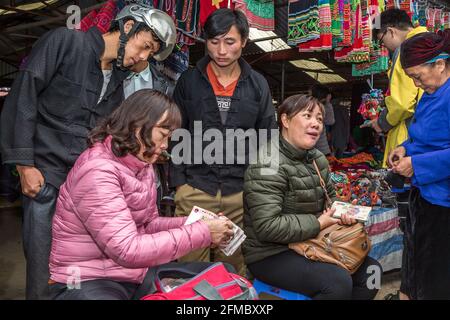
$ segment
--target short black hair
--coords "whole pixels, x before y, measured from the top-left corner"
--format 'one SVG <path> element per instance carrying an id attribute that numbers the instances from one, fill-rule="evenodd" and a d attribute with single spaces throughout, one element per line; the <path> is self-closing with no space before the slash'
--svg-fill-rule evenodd
<path id="1" fill-rule="evenodd" d="M 218 36 L 228 33 L 232 26 L 235 25 L 239 32 L 243 40 L 247 39 L 249 34 L 249 25 L 247 20 L 243 12 L 239 10 L 233 10 L 226 8 L 222 8 L 213 12 L 207 19 L 204 26 L 204 34 L 206 39 L 212 39 Z"/>
<path id="2" fill-rule="evenodd" d="M 326 86 L 320 84 L 316 84 L 311 87 L 311 95 L 317 99 L 321 102 L 323 102 L 331 92 Z"/>
<path id="3" fill-rule="evenodd" d="M 377 33 L 385 32 L 388 27 L 392 27 L 400 30 L 407 31 L 408 29 L 414 27 L 409 16 L 406 11 L 398 9 L 389 9 L 381 13 L 380 18 L 380 28 Z"/>

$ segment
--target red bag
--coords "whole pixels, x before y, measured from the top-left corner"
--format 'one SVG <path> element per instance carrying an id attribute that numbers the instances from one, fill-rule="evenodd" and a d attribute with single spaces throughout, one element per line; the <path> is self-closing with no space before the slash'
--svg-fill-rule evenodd
<path id="1" fill-rule="evenodd" d="M 194 273 L 190 270 L 181 267 L 177 268 L 172 267 L 169 269 L 162 268 L 157 271 L 155 283 L 157 289 L 156 293 L 145 296 L 140 300 L 257 300 L 258 296 L 251 283 L 245 278 L 227 271 L 223 263 L 216 263 L 199 273 Z"/>

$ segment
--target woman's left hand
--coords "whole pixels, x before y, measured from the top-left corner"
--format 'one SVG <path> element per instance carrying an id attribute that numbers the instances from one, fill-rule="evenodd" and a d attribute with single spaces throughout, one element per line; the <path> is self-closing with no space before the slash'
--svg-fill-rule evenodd
<path id="1" fill-rule="evenodd" d="M 403 176 L 408 177 L 412 177 L 414 173 L 411 157 L 404 157 L 393 166 L 393 171 Z"/>

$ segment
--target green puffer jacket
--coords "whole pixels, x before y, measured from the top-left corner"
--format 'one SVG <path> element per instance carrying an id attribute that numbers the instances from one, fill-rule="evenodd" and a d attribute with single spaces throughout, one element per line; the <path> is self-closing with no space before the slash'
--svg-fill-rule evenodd
<path id="1" fill-rule="evenodd" d="M 267 162 L 259 159 L 258 164 L 250 165 L 245 174 L 244 193 L 244 230 L 247 236 L 242 248 L 246 264 L 250 264 L 290 249 L 287 244 L 305 240 L 316 236 L 319 232 L 320 227 L 317 218 L 323 211 L 325 203 L 325 196 L 320 184 L 320 180 L 313 166 L 312 159 L 316 161 L 326 185 L 328 193 L 333 202 L 335 198 L 335 191 L 332 184 L 327 159 L 318 149 L 306 150 L 300 150 L 294 147 L 280 136 L 279 151 L 279 167 L 271 175 L 263 171 L 270 166 L 261 163 Z"/>

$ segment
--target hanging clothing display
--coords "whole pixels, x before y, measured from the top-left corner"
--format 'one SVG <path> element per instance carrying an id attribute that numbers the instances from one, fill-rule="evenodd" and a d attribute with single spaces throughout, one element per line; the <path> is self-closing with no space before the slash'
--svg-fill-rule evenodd
<path id="1" fill-rule="evenodd" d="M 319 13 L 318 0 L 300 0 L 302 1 L 289 2 L 288 9 L 288 45 L 294 46 L 308 41 L 320 38 L 320 33 L 319 20 L 320 22 Z"/>
<path id="2" fill-rule="evenodd" d="M 247 18 L 248 22 L 250 26 L 260 30 L 267 31 L 273 31 L 275 27 L 275 19 L 274 21 L 275 12 L 274 1 L 266 0 L 234 0 L 235 8 L 242 10 L 245 14 Z"/>
<path id="3" fill-rule="evenodd" d="M 331 13 L 330 0 L 319 0 L 318 4 L 319 8 L 319 20 L 320 36 L 318 39 L 309 41 L 304 43 L 300 43 L 298 46 L 300 52 L 320 51 L 325 50 L 331 50 L 332 48 L 331 18 Z"/>
<path id="4" fill-rule="evenodd" d="M 199 17 L 201 26 L 203 27 L 209 15 L 219 8 L 227 8 L 229 3 L 230 5 L 230 9 L 234 9 L 234 3 L 230 0 L 200 0 L 200 10 Z"/>
<path id="5" fill-rule="evenodd" d="M 109 29 L 112 21 L 119 11 L 114 0 L 109 0 L 108 2 L 97 11 L 97 10 L 90 11 L 80 22 L 80 30 L 85 32 L 93 26 L 96 26 L 102 33 L 106 33 Z"/>

